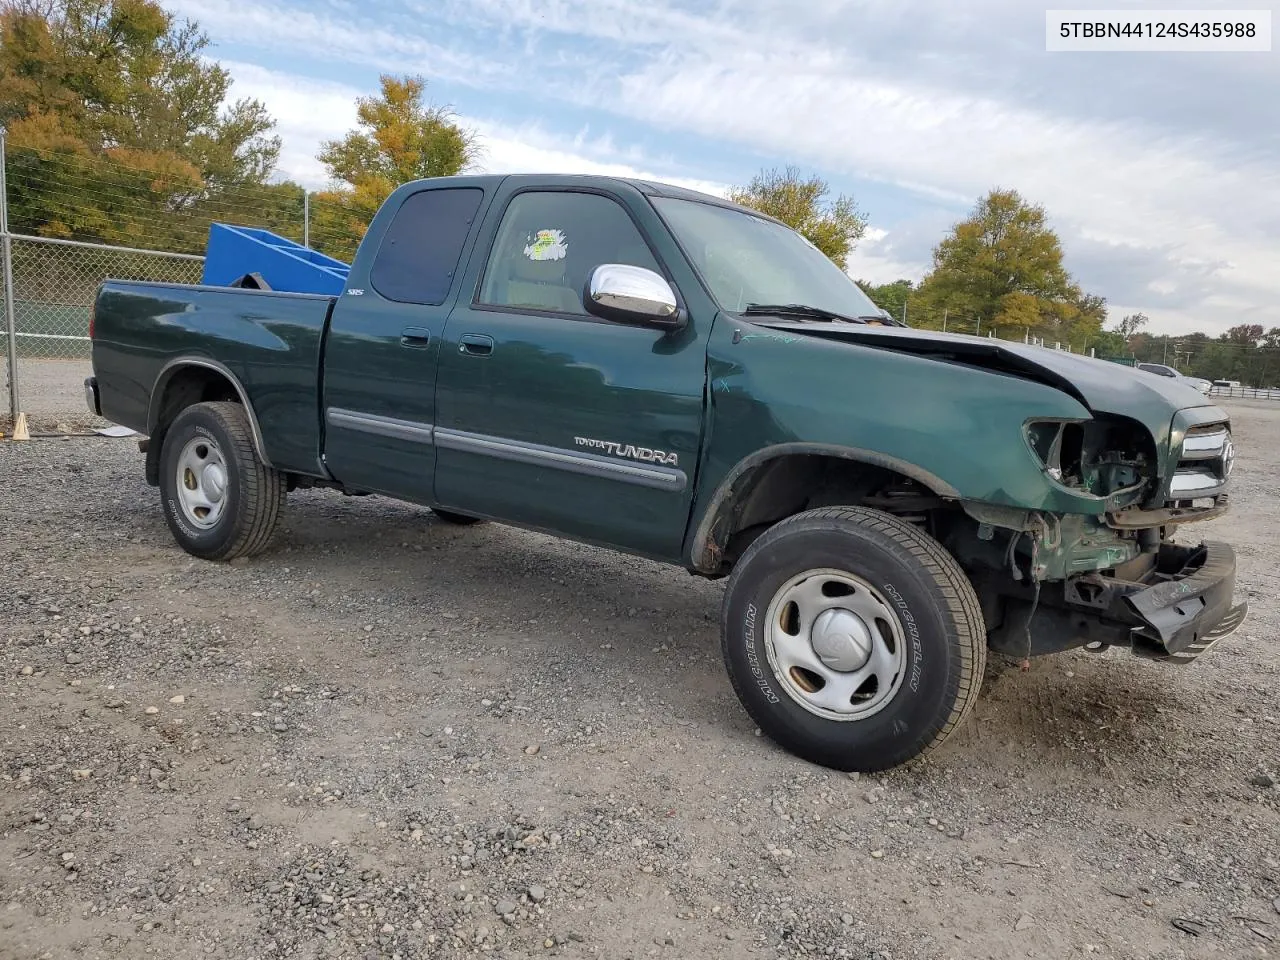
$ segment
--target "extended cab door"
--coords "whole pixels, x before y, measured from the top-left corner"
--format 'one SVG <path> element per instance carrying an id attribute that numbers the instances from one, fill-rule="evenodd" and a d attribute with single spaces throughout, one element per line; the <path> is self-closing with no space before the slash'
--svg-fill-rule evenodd
<path id="1" fill-rule="evenodd" d="M 436 370 L 446 318 L 460 287 L 459 274 L 486 200 L 485 188 L 443 179 L 433 185 L 414 184 L 389 198 L 374 220 L 352 267 L 347 290 L 335 307 L 324 349 L 322 419 L 326 465 L 332 475 L 352 489 L 384 493 L 420 503 L 432 503 L 435 455 L 431 434 L 435 417 Z"/>
<path id="2" fill-rule="evenodd" d="M 678 255 L 669 240 L 662 256 L 652 241 L 665 230 L 644 195 L 623 184 L 614 192 L 584 187 L 549 188 L 546 182 L 509 178 L 493 202 L 468 278 L 469 303 L 460 298 L 444 331 L 438 386 L 436 495 L 440 505 L 667 559 L 679 558 L 689 512 L 703 419 L 706 341 L 711 317 L 694 318 L 676 333 L 603 321 L 586 313 L 582 295 L 593 268 L 606 262 L 645 266 L 672 280 L 688 269 L 681 261 L 675 274 L 669 268 Z"/>

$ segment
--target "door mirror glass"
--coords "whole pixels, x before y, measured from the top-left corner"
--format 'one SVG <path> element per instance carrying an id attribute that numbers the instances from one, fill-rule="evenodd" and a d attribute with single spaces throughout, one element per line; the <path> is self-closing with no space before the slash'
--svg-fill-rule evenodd
<path id="1" fill-rule="evenodd" d="M 620 322 L 671 329 L 683 326 L 684 321 L 673 288 L 662 276 L 650 269 L 626 264 L 609 263 L 597 266 L 591 273 L 583 301 L 587 310 L 594 315 Z"/>

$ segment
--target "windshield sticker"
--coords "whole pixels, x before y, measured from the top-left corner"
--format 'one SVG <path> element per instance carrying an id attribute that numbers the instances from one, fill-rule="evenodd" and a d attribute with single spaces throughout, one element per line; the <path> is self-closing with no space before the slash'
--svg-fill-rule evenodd
<path id="1" fill-rule="evenodd" d="M 524 248 L 523 253 L 530 261 L 551 261 L 563 259 L 567 256 L 567 240 L 563 232 L 557 229 L 543 229 L 536 231 L 531 240 Z"/>

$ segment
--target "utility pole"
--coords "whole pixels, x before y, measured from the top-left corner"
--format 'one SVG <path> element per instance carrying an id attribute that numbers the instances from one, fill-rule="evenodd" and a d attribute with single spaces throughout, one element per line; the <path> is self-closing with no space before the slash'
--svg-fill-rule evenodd
<path id="1" fill-rule="evenodd" d="M 948 309 L 944 307 L 944 315 L 942 323 L 942 332 L 946 332 Z"/>
<path id="2" fill-rule="evenodd" d="M 304 224 L 303 243 L 304 247 L 310 248 L 310 236 L 309 232 L 310 210 L 310 195 L 308 190 L 304 188 Z"/>

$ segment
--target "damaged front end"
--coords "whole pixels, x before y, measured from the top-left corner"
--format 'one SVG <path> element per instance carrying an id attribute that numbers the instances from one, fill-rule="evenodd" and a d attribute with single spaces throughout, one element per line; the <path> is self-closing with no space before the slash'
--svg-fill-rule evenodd
<path id="1" fill-rule="evenodd" d="M 1040 421 L 1026 424 L 1026 441 L 1055 488 L 1073 493 L 1090 512 L 1056 513 L 965 503 L 966 529 L 948 543 L 969 572 L 982 601 L 991 649 L 1021 659 L 1082 646 L 1095 651 L 1125 645 L 1136 655 L 1178 663 L 1190 662 L 1244 623 L 1248 604 L 1234 604 L 1235 556 L 1229 545 L 1212 541 L 1186 546 L 1172 542 L 1180 525 L 1220 515 L 1228 509 L 1227 483 L 1235 457 L 1228 422 L 1220 410 L 1208 408 L 1178 413 L 1164 450 L 1141 425 L 1118 417 L 1079 421 Z"/>

